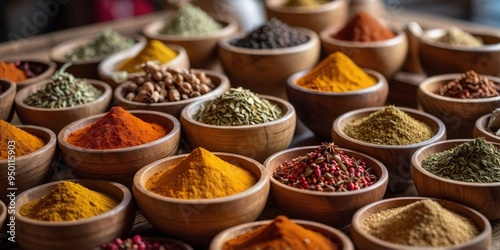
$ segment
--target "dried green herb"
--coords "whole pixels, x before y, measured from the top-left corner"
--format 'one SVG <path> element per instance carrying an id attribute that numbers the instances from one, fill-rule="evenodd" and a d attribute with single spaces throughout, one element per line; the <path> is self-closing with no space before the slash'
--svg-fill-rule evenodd
<path id="1" fill-rule="evenodd" d="M 128 48 L 134 45 L 136 42 L 132 39 L 121 35 L 117 32 L 113 30 L 108 28 L 100 33 L 93 39 L 89 43 L 75 49 L 65 54 L 65 58 L 73 60 L 89 60 L 97 58 L 101 58 L 105 57 L 114 53 Z"/>
<path id="2" fill-rule="evenodd" d="M 165 25 L 159 32 L 160 34 L 173 35 L 203 35 L 215 32 L 223 28 L 223 26 L 215 20 L 199 7 L 188 4 L 183 4 L 181 7 Z"/>

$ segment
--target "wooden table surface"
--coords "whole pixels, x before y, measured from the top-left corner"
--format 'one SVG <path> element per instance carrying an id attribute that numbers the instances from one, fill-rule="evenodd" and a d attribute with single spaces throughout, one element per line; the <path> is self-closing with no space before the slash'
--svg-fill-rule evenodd
<path id="1" fill-rule="evenodd" d="M 31 58 L 48 59 L 50 48 L 73 37 L 96 34 L 108 26 L 124 34 L 140 33 L 144 26 L 164 16 L 165 13 L 158 12 L 128 19 L 79 27 L 33 37 L 28 37 L 15 41 L 0 43 L 0 60 Z M 479 32 L 491 32 L 500 34 L 500 30 L 476 24 L 456 20 L 404 11 L 395 7 L 389 8 L 387 19 L 392 26 L 401 27 L 411 21 L 415 21 L 425 28 L 434 28 L 455 26 L 464 29 L 473 30 Z M 416 108 L 416 91 L 419 82 L 424 79 L 425 75 L 413 73 L 399 72 L 390 83 L 390 92 L 388 102 L 398 105 Z M 304 125 L 299 122 L 295 136 L 290 147 L 309 145 L 316 145 L 321 142 Z M 164 235 L 154 228 L 143 218 L 141 214 L 137 213 L 136 220 L 132 232 L 155 236 Z M 258 220 L 271 219 L 280 213 L 270 199 Z M 493 243 L 491 249 L 500 250 L 500 220 L 490 222 L 493 228 Z M 404 192 L 394 193 L 388 190 L 385 198 L 405 196 L 419 196 L 413 186 Z M 62 166 L 61 171 L 53 178 L 72 178 L 71 174 Z M 0 249 L 16 249 L 16 245 L 7 245 L 3 239 Z M 348 227 L 344 229 L 348 234 Z M 14 119 L 13 123 L 19 122 Z"/>

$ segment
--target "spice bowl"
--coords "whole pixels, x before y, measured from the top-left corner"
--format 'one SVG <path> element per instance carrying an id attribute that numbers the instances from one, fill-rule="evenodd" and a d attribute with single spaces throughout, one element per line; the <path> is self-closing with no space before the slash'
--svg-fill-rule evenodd
<path id="1" fill-rule="evenodd" d="M 495 135 L 493 132 L 488 131 L 487 126 L 488 126 L 488 122 L 491 116 L 491 114 L 486 114 L 477 119 L 474 125 L 473 132 L 473 138 L 475 138 L 482 137 L 491 142 L 500 143 L 500 136 Z"/>
<path id="2" fill-rule="evenodd" d="M 268 18 L 275 17 L 290 25 L 304 27 L 312 30 L 319 34 L 324 29 L 332 25 L 342 25 L 346 22 L 348 14 L 348 1 L 342 0 L 333 0 L 317 6 L 305 7 L 292 7 L 286 6 L 286 0 L 266 0 L 264 3 Z"/>
<path id="3" fill-rule="evenodd" d="M 269 174 L 271 186 L 270 192 L 273 199 L 284 214 L 293 219 L 299 219 L 320 222 L 338 228 L 342 228 L 348 225 L 354 213 L 363 206 L 382 199 L 386 190 L 388 182 L 388 173 L 386 168 L 381 162 L 370 156 L 349 149 L 339 148 L 347 155 L 357 160 L 361 160 L 365 162 L 367 167 L 371 167 L 378 179 L 373 185 L 361 189 L 342 192 L 333 192 L 308 190 L 304 190 L 286 185 L 280 182 L 273 177 L 274 171 L 285 161 L 289 162 L 293 159 L 306 154 L 315 150 L 317 146 L 305 146 L 283 150 L 267 158 L 264 164 Z"/>
<path id="4" fill-rule="evenodd" d="M 389 172 L 389 181 L 388 190 L 392 192 L 399 192 L 404 191 L 412 186 L 410 170 L 410 160 L 414 152 L 420 148 L 435 142 L 445 140 L 446 136 L 446 129 L 444 125 L 440 120 L 433 116 L 418 110 L 410 108 L 399 107 L 397 108 L 411 117 L 428 125 L 434 133 L 434 136 L 427 140 L 418 143 L 406 145 L 382 145 L 364 142 L 353 138 L 345 134 L 343 130 L 352 121 L 366 117 L 375 112 L 384 108 L 382 107 L 372 107 L 368 108 L 359 109 L 348 112 L 338 117 L 334 122 L 332 128 L 332 140 L 337 144 L 343 147 L 351 149 L 371 156 L 382 162 Z"/>
<path id="5" fill-rule="evenodd" d="M 378 72 L 368 69 L 362 69 L 369 75 L 377 79 L 377 83 L 373 86 L 360 90 L 344 92 L 327 92 L 311 90 L 297 85 L 296 81 L 306 74 L 308 70 L 298 72 L 289 77 L 286 85 L 286 89 L 289 102 L 293 105 L 296 110 L 298 118 L 319 138 L 330 140 L 332 125 L 335 119 L 346 112 L 366 107 L 374 107 L 384 105 L 388 97 L 389 87 L 386 79 Z"/>
<path id="6" fill-rule="evenodd" d="M 413 181 L 418 192 L 422 196 L 433 197 L 457 202 L 475 209 L 491 220 L 500 219 L 500 211 L 498 208 L 500 205 L 500 199 L 497 194 L 500 192 L 500 182 L 486 183 L 477 183 L 457 181 L 437 176 L 424 169 L 421 164 L 422 160 L 433 154 L 448 150 L 468 141 L 468 139 L 456 139 L 454 140 L 448 140 L 431 144 L 424 147 L 415 152 L 411 159 L 411 172 Z M 500 144 L 494 143 L 495 147 L 500 148 Z"/>
<path id="7" fill-rule="evenodd" d="M 341 231 L 335 228 L 317 222 L 304 220 L 291 220 L 295 223 L 304 228 L 321 234 L 327 238 L 336 245 L 336 249 L 343 250 L 355 250 L 352 242 L 347 235 L 346 235 Z M 268 224 L 272 222 L 271 220 L 265 220 L 259 221 L 251 222 L 231 227 L 221 232 L 214 237 L 210 245 L 209 250 L 215 250 L 222 249 L 225 242 L 247 232 Z"/>
<path id="8" fill-rule="evenodd" d="M 441 85 L 460 78 L 462 74 L 457 73 L 453 74 L 446 74 L 429 77 L 422 82 L 419 86 L 417 94 L 418 108 L 442 120 L 446 126 L 447 134 L 447 139 L 472 138 L 472 134 L 475 122 L 482 116 L 490 113 L 495 109 L 500 107 L 500 96 L 487 98 L 462 99 L 443 96 L 436 93 Z M 500 78 L 491 76 L 485 76 L 496 84 L 500 84 Z"/>
<path id="9" fill-rule="evenodd" d="M 420 247 L 397 244 L 382 240 L 369 234 L 364 227 L 365 220 L 371 215 L 385 210 L 408 205 L 415 202 L 431 198 L 423 197 L 398 197 L 400 198 L 385 199 L 365 206 L 357 211 L 352 218 L 351 229 L 351 236 L 355 246 L 358 249 L 387 249 L 394 250 L 398 249 L 419 250 L 424 250 L 437 249 L 434 247 Z M 442 247 L 438 249 L 454 250 L 463 249 L 489 249 L 492 242 L 492 229 L 489 221 L 482 215 L 478 212 L 465 206 L 454 202 L 438 199 L 430 199 L 437 202 L 444 208 L 455 213 L 467 218 L 477 226 L 479 230 L 479 234 L 471 240 L 461 244 L 457 245 Z"/>
<path id="10" fill-rule="evenodd" d="M 52 61 L 40 59 L 34 59 L 30 58 L 20 59 L 12 58 L 14 59 L 7 59 L 7 62 L 19 62 L 23 64 L 28 64 L 28 69 L 36 75 L 23 81 L 16 82 L 16 86 L 18 91 L 25 87 L 44 80 L 50 78 L 54 73 L 56 69 L 56 64 Z"/>
<path id="11" fill-rule="evenodd" d="M 2 229 L 3 230 L 7 215 L 7 208 L 6 204 L 2 201 L 0 199 L 0 229 Z"/>
<path id="12" fill-rule="evenodd" d="M 99 79 L 107 83 L 115 90 L 121 84 L 124 77 L 121 75 L 134 76 L 139 75 L 143 73 L 130 73 L 122 72 L 118 71 L 118 67 L 125 61 L 135 56 L 144 48 L 145 43 L 143 46 L 136 46 L 127 50 L 116 53 L 108 57 L 98 64 L 98 71 Z M 168 48 L 172 50 L 177 54 L 175 58 L 163 64 L 162 67 L 169 67 L 188 68 L 190 67 L 190 63 L 187 52 L 184 48 L 178 45 L 174 44 L 167 44 Z"/>
<path id="13" fill-rule="evenodd" d="M 6 185 L 10 181 L 9 176 L 11 176 L 10 171 L 15 172 L 15 178 L 14 187 L 17 194 L 28 189 L 44 183 L 50 180 L 53 175 L 52 163 L 56 156 L 57 138 L 54 132 L 46 128 L 37 126 L 25 125 L 18 125 L 17 127 L 25 131 L 42 139 L 45 143 L 43 147 L 32 153 L 20 156 L 14 155 L 16 156 L 14 161 L 6 159 L 0 161 L 0 168 L 5 170 L 0 173 L 0 181 Z M 16 197 L 11 197 L 7 196 L 12 192 L 5 188 L 0 191 L 1 199 L 6 201 Z M 17 152 L 14 146 L 8 150 L 14 150 L 13 153 Z"/>
<path id="14" fill-rule="evenodd" d="M 132 199 L 132 194 L 126 187 L 118 183 L 99 180 L 81 180 L 68 180 L 79 184 L 89 189 L 111 196 L 119 201 L 118 205 L 105 213 L 90 218 L 72 221 L 65 221 L 59 222 L 35 220 L 24 216 L 20 214 L 20 210 L 24 205 L 49 193 L 60 181 L 53 182 L 38 186 L 28 190 L 18 195 L 16 202 L 16 242 L 24 249 L 93 249 L 104 243 L 108 242 L 116 238 L 127 235 L 132 227 L 135 216 L 135 209 Z"/>
<path id="15" fill-rule="evenodd" d="M 143 32 L 148 39 L 152 39 L 159 40 L 167 44 L 176 44 L 186 49 L 190 63 L 192 68 L 198 68 L 213 69 L 217 61 L 216 56 L 217 44 L 219 40 L 231 35 L 238 31 L 238 23 L 233 17 L 226 15 L 213 15 L 209 13 L 214 19 L 218 23 L 222 24 L 223 28 L 213 33 L 202 35 L 171 35 L 161 34 L 160 31 L 171 16 L 166 19 L 156 21 L 144 27 Z"/>
<path id="16" fill-rule="evenodd" d="M 418 38 L 418 57 L 423 69 L 428 76 L 457 73 L 473 70 L 480 74 L 489 75 L 500 77 L 500 35 L 491 33 L 492 34 L 469 32 L 474 36 L 479 37 L 484 41 L 484 46 L 472 48 L 468 47 L 455 46 L 436 42 L 435 39 L 448 33 L 446 29 L 430 29 L 424 31 Z"/>
<path id="17" fill-rule="evenodd" d="M 11 120 L 14 113 L 13 105 L 17 90 L 16 91 L 16 86 L 14 82 L 6 80 L 7 79 L 0 79 L 0 85 L 1 89 L 0 96 L 0 119 L 7 121 Z"/>
<path id="18" fill-rule="evenodd" d="M 120 106 L 127 110 L 150 110 L 162 112 L 170 114 L 176 118 L 180 119 L 180 115 L 183 108 L 189 104 L 200 100 L 211 99 L 221 95 L 230 89 L 230 83 L 227 77 L 224 75 L 215 71 L 207 70 L 197 69 L 197 71 L 205 73 L 206 76 L 211 79 L 212 83 L 217 86 L 213 90 L 203 95 L 185 100 L 183 100 L 172 102 L 150 103 L 144 103 L 128 100 L 124 96 L 124 91 L 127 86 L 119 85 L 114 91 L 114 101 L 117 106 Z"/>
<path id="19" fill-rule="evenodd" d="M 406 34 L 403 30 L 395 29 L 391 30 L 397 35 L 393 38 L 381 41 L 365 42 L 340 40 L 332 37 L 332 34 L 336 34 L 342 27 L 338 25 L 334 25 L 327 28 L 320 32 L 321 46 L 324 54 L 329 54 L 337 51 L 341 51 L 351 58 L 358 66 L 374 70 L 382 74 L 385 78 L 389 80 L 401 69 L 405 62 L 408 49 L 408 42 Z"/>
<path id="20" fill-rule="evenodd" d="M 163 196 L 155 193 L 145 188 L 146 182 L 155 174 L 176 164 L 185 158 L 187 154 L 172 156 L 154 162 L 140 169 L 134 177 L 133 192 L 139 208 L 144 217 L 156 228 L 167 234 L 196 246 L 208 246 L 211 240 L 217 233 L 230 227 L 255 220 L 263 210 L 266 203 L 269 191 L 269 185 L 267 173 L 262 164 L 250 158 L 240 155 L 228 153 L 213 153 L 224 161 L 248 170 L 256 176 L 258 182 L 250 188 L 239 193 L 223 197 L 208 199 L 180 199 Z"/>
<path id="21" fill-rule="evenodd" d="M 68 125 L 61 130 L 58 135 L 58 142 L 63 162 L 72 170 L 75 175 L 85 178 L 115 181 L 124 184 L 128 187 L 131 187 L 133 176 L 139 169 L 152 162 L 170 155 L 176 154 L 180 141 L 180 123 L 176 118 L 168 114 L 155 111 L 139 110 L 133 110 L 129 113 L 146 122 L 154 122 L 162 124 L 167 128 L 168 134 L 161 138 L 152 142 L 136 146 L 116 149 L 103 149 L 105 150 L 80 148 L 68 143 L 66 139 L 71 133 L 88 126 L 94 123 L 106 114 L 100 114 L 80 119 Z"/>
<path id="22" fill-rule="evenodd" d="M 225 152 L 243 155 L 254 159 L 262 163 L 266 158 L 275 153 L 288 148 L 293 138 L 296 124 L 296 115 L 294 107 L 288 102 L 280 98 L 263 95 L 258 96 L 281 108 L 283 115 L 279 118 L 273 121 L 253 125 L 231 126 L 221 126 L 206 124 L 195 120 L 193 117 L 203 105 L 208 103 L 212 100 L 203 100 L 192 103 L 185 107 L 182 111 L 180 120 L 183 131 L 183 138 L 189 148 L 202 147 L 210 151 L 219 152 Z"/>
<path id="23" fill-rule="evenodd" d="M 278 97 L 286 100 L 287 98 L 285 85 L 288 77 L 297 72 L 308 69 L 313 68 L 319 60 L 320 52 L 320 45 L 318 35 L 313 31 L 305 28 L 293 27 L 310 38 L 303 44 L 286 48 L 264 49 L 257 49 L 241 48 L 231 44 L 233 40 L 244 37 L 246 34 L 241 33 L 220 40 L 219 45 L 218 56 L 224 71 L 231 82 L 232 86 L 240 86 L 256 93 Z"/>
<path id="24" fill-rule="evenodd" d="M 112 98 L 112 90 L 109 85 L 101 81 L 89 79 L 85 81 L 103 92 L 97 99 L 90 102 L 71 107 L 59 108 L 42 108 L 30 106 L 24 103 L 24 100 L 33 93 L 44 88 L 51 81 L 49 79 L 26 87 L 18 92 L 15 98 L 15 102 L 16 112 L 21 122 L 25 124 L 35 125 L 45 127 L 52 130 L 57 134 L 63 127 L 79 119 L 104 112 L 107 110 Z"/>

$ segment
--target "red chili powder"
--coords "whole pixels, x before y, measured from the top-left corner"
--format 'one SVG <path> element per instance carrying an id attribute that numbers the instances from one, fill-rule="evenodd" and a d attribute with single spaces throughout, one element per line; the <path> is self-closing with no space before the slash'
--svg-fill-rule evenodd
<path id="1" fill-rule="evenodd" d="M 386 40 L 392 38 L 396 36 L 391 30 L 385 27 L 375 18 L 369 14 L 365 12 L 359 12 L 339 31 L 335 34 L 330 35 L 335 39 L 351 41 L 360 41 L 365 42 Z"/>

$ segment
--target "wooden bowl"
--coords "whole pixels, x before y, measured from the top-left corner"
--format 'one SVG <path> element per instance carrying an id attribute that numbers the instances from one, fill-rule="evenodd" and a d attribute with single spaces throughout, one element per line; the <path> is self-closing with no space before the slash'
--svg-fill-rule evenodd
<path id="1" fill-rule="evenodd" d="M 185 48 L 187 52 L 191 66 L 194 68 L 203 68 L 210 69 L 214 67 L 213 65 L 216 61 L 216 54 L 217 44 L 219 40 L 229 36 L 238 31 L 238 24 L 236 20 L 230 16 L 209 14 L 215 18 L 213 19 L 223 25 L 222 29 L 212 33 L 204 35 L 170 35 L 160 34 L 159 32 L 164 26 L 167 21 L 170 17 L 166 19 L 156 21 L 146 26 L 143 30 L 144 35 L 149 39 L 156 39 L 168 44 L 176 44 Z"/>
<path id="2" fill-rule="evenodd" d="M 351 225 L 351 233 L 354 244 L 357 249 L 371 249 L 375 250 L 382 249 L 394 250 L 398 249 L 417 250 L 428 250 L 435 249 L 437 248 L 423 247 L 412 247 L 404 245 L 396 244 L 381 240 L 367 233 L 362 227 L 365 220 L 371 215 L 388 209 L 404 206 L 420 200 L 429 199 L 425 197 L 401 197 L 399 198 L 385 199 L 368 205 L 358 210 L 353 217 Z M 492 242 L 492 231 L 490 223 L 483 215 L 472 209 L 460 204 L 444 200 L 431 199 L 438 202 L 442 207 L 468 218 L 478 226 L 480 233 L 476 238 L 462 244 L 446 247 L 441 247 L 438 249 L 449 250 L 464 250 L 489 249 Z"/>
<path id="3" fill-rule="evenodd" d="M 132 193 L 124 186 L 117 183 L 99 180 L 68 180 L 78 183 L 87 188 L 112 196 L 120 201 L 118 205 L 109 211 L 99 215 L 90 218 L 73 221 L 55 222 L 34 220 L 23 216 L 20 213 L 21 207 L 34 200 L 42 197 L 52 190 L 60 181 L 48 183 L 31 189 L 21 194 L 17 197 L 15 210 L 16 214 L 16 242 L 24 249 L 50 250 L 63 249 L 93 249 L 103 243 L 108 242 L 114 239 L 128 234 L 133 224 L 135 216 L 135 209 L 132 200 Z"/>
<path id="4" fill-rule="evenodd" d="M 454 201 L 476 209 L 489 219 L 492 220 L 500 219 L 500 197 L 497 195 L 500 191 L 500 182 L 488 183 L 473 183 L 457 181 L 444 178 L 435 175 L 422 168 L 421 164 L 422 160 L 435 153 L 438 153 L 452 148 L 468 141 L 467 139 L 458 139 L 454 140 L 448 140 L 431 144 L 424 147 L 415 152 L 411 159 L 411 173 L 416 189 L 421 196 L 426 196 Z M 500 148 L 500 144 L 494 143 L 497 148 Z"/>
<path id="5" fill-rule="evenodd" d="M 425 31 L 418 39 L 418 54 L 420 62 L 425 72 L 430 76 L 443 74 L 458 73 L 473 70 L 480 74 L 498 76 L 500 77 L 500 36 L 495 34 L 482 34 L 475 32 L 470 32 L 471 34 L 482 38 L 485 44 L 484 46 L 475 48 L 461 47 L 438 43 L 432 40 L 446 34 L 446 29 L 431 29 Z"/>
<path id="6" fill-rule="evenodd" d="M 96 35 L 94 34 L 89 36 L 75 38 L 64 42 L 57 45 L 51 49 L 50 54 L 50 59 L 56 63 L 58 68 L 72 60 L 65 57 L 66 53 L 87 44 L 94 39 Z M 67 71 L 77 77 L 81 78 L 98 79 L 98 66 L 101 61 L 107 57 L 107 56 L 85 60 L 78 60 L 74 61 L 72 66 L 67 69 Z M 137 43 L 131 47 L 127 49 L 120 51 L 123 52 L 133 50 L 144 47 L 147 41 L 145 37 L 138 35 L 130 35 L 129 37 L 133 38 Z"/>
<path id="7" fill-rule="evenodd" d="M 0 118 L 1 120 L 10 121 L 13 115 L 14 111 L 13 106 L 15 97 L 17 92 L 15 83 L 14 82 L 3 79 L 0 78 L 0 85 L 2 88 L 3 93 L 0 93 Z"/>
<path id="8" fill-rule="evenodd" d="M 48 79 L 24 88 L 18 92 L 15 98 L 16 112 L 21 122 L 25 124 L 35 125 L 49 128 L 57 134 L 63 127 L 75 121 L 86 117 L 104 112 L 107 110 L 112 98 L 112 88 L 107 84 L 98 80 L 86 79 L 87 83 L 91 84 L 95 87 L 103 92 L 97 99 L 91 102 L 71 107 L 59 108 L 42 108 L 29 106 L 23 102 L 28 96 L 44 88 L 50 81 L 50 79 Z"/>
<path id="9" fill-rule="evenodd" d="M 388 98 L 389 87 L 385 78 L 379 73 L 368 69 L 364 69 L 369 75 L 377 79 L 377 83 L 373 86 L 360 90 L 345 92 L 327 92 L 311 90 L 297 85 L 295 82 L 309 71 L 302 71 L 294 74 L 288 78 L 286 88 L 288 98 L 296 110 L 299 120 L 303 122 L 317 137 L 327 141 L 331 139 L 331 132 L 333 121 L 339 116 L 349 111 L 366 107 L 383 106 Z"/>
<path id="10" fill-rule="evenodd" d="M 445 140 L 446 136 L 444 124 L 440 120 L 433 116 L 411 108 L 397 107 L 401 110 L 413 118 L 423 122 L 430 126 L 435 133 L 433 137 L 428 140 L 419 143 L 407 145 L 381 145 L 364 142 L 352 138 L 346 135 L 343 131 L 346 125 L 354 120 L 365 117 L 379 110 L 383 109 L 383 107 L 371 107 L 350 111 L 340 116 L 334 121 L 332 129 L 332 140 L 337 144 L 343 147 L 367 154 L 377 159 L 382 162 L 389 172 L 389 184 L 388 189 L 392 192 L 397 192 L 404 191 L 412 185 L 410 170 L 410 160 L 413 153 L 422 147 L 438 141 Z"/>
<path id="11" fill-rule="evenodd" d="M 296 117 L 295 110 L 291 104 L 286 101 L 276 97 L 260 95 L 260 97 L 268 100 L 272 103 L 277 105 L 283 110 L 283 116 L 274 121 L 255 125 L 231 126 L 223 126 L 211 125 L 196 121 L 192 117 L 199 109 L 202 103 L 207 104 L 212 100 L 206 100 L 198 101 L 187 106 L 182 111 L 180 120 L 183 131 L 183 138 L 189 148 L 193 149 L 198 147 L 202 147 L 210 151 L 219 152 L 225 152 L 243 155 L 254 159 L 262 163 L 266 158 L 275 153 L 288 148 L 293 138 L 296 124 Z"/>
<path id="12" fill-rule="evenodd" d="M 15 178 L 14 187 L 18 189 L 14 191 L 18 194 L 28 189 L 44 183 L 50 180 L 53 175 L 52 163 L 55 158 L 57 143 L 56 133 L 44 127 L 25 125 L 18 125 L 17 127 L 29 133 L 38 137 L 44 141 L 45 145 L 37 151 L 21 156 L 16 156 L 14 164 L 10 163 L 8 159 L 0 160 L 0 169 L 5 170 L 0 172 L 0 182 L 6 185 L 8 184 L 9 170 L 13 170 L 15 173 Z M 0 189 L 0 198 L 6 202 L 12 198 L 6 196 L 13 190 L 9 190 L 6 188 Z"/>
<path id="13" fill-rule="evenodd" d="M 269 193 L 269 183 L 267 173 L 263 166 L 255 160 L 239 155 L 227 153 L 213 153 L 218 157 L 225 161 L 249 170 L 257 177 L 258 181 L 254 186 L 240 193 L 224 197 L 209 199 L 179 199 L 163 196 L 152 192 L 145 188 L 146 183 L 155 173 L 172 166 L 185 158 L 187 154 L 173 156 L 162 159 L 148 165 L 138 171 L 134 178 L 133 192 L 139 208 L 144 216 L 154 227 L 167 234 L 197 246 L 208 246 L 211 240 L 217 233 L 230 227 L 255 220 L 263 210 Z"/>
<path id="14" fill-rule="evenodd" d="M 4 231 L 3 230 L 5 225 L 7 214 L 7 207 L 4 202 L 0 200 L 0 230 Z M 11 231 L 13 231 L 9 229 L 11 228 L 8 229 Z M 10 216 L 10 213 L 9 214 Z M 14 228 L 15 230 L 15 227 Z"/>
<path id="15" fill-rule="evenodd" d="M 230 89 L 230 84 L 228 78 L 224 75 L 215 71 L 207 70 L 197 70 L 205 73 L 212 81 L 217 87 L 210 92 L 200 96 L 186 100 L 182 100 L 174 102 L 150 103 L 151 104 L 127 100 L 123 95 L 123 91 L 124 87 L 123 84 L 117 87 L 114 92 L 114 101 L 117 106 L 120 106 L 127 110 L 152 110 L 166 113 L 170 114 L 180 120 L 180 115 L 183 108 L 189 104 L 201 100 L 212 99 L 221 95 Z"/>
<path id="16" fill-rule="evenodd" d="M 265 161 L 264 165 L 268 171 L 271 184 L 271 196 L 283 213 L 290 218 L 314 221 L 322 223 L 339 228 L 347 226 L 356 210 L 368 204 L 382 199 L 386 190 L 388 182 L 388 174 L 387 170 L 381 162 L 367 155 L 348 149 L 342 149 L 346 154 L 357 159 L 364 161 L 368 167 L 372 167 L 379 180 L 371 186 L 358 190 L 343 192 L 323 192 L 308 190 L 303 190 L 285 185 L 274 179 L 272 175 L 277 167 L 285 161 L 290 161 L 298 156 L 302 156 L 315 150 L 316 146 L 307 146 L 284 150 L 271 156 Z"/>
<path id="17" fill-rule="evenodd" d="M 491 114 L 486 114 L 477 119 L 473 129 L 473 138 L 483 137 L 485 139 L 491 142 L 498 143 L 500 143 L 500 136 L 498 136 L 493 133 L 488 131 L 487 129 L 487 125 L 489 120 L 491 116 Z"/>
<path id="18" fill-rule="evenodd" d="M 342 250 L 354 250 L 353 244 L 349 237 L 341 231 L 335 228 L 319 223 L 311 221 L 303 220 L 292 220 L 292 221 L 306 229 L 314 231 L 321 234 L 329 239 L 333 243 L 337 246 L 337 249 Z M 218 250 L 222 248 L 226 242 L 238 236 L 247 232 L 258 228 L 265 225 L 270 224 L 273 220 L 265 220 L 263 221 L 259 221 L 251 222 L 231 227 L 221 232 L 215 236 L 210 245 L 209 250 Z"/>
<path id="19" fill-rule="evenodd" d="M 147 122 L 156 122 L 166 126 L 170 132 L 165 136 L 153 142 L 131 147 L 116 149 L 109 149 L 101 150 L 80 148 L 68 143 L 66 139 L 68 135 L 75 131 L 91 125 L 106 114 L 101 114 L 83 118 L 68 125 L 61 130 L 58 135 L 58 142 L 62 155 L 62 160 L 67 166 L 71 168 L 76 175 L 85 178 L 109 180 L 119 182 L 129 187 L 131 187 L 134 174 L 140 169 L 146 165 L 157 160 L 171 155 L 176 154 L 178 146 L 180 142 L 180 123 L 176 118 L 168 114 L 154 111 L 136 110 L 128 111 L 133 115 Z"/>
<path id="20" fill-rule="evenodd" d="M 495 109 L 500 107 L 500 96 L 488 98 L 464 99 L 445 97 L 435 93 L 438 89 L 440 85 L 448 82 L 452 80 L 461 78 L 461 74 L 449 74 L 430 77 L 424 80 L 419 86 L 417 94 L 418 108 L 425 112 L 435 116 L 443 121 L 446 126 L 447 134 L 447 139 L 472 138 L 472 133 L 474 125 L 477 119 L 482 116 L 490 113 Z M 500 78 L 491 76 L 486 77 L 490 80 L 500 85 Z"/>
<path id="21" fill-rule="evenodd" d="M 41 68 L 41 73 L 33 77 L 20 82 L 16 82 L 16 86 L 18 91 L 25 87 L 33 84 L 47 79 L 51 77 L 54 73 L 56 69 L 56 65 L 54 62 L 47 60 L 30 58 L 20 59 L 15 58 L 6 60 L 8 62 L 14 62 L 19 61 L 23 63 L 28 63 L 29 68 L 35 73 L 35 68 Z"/>
<path id="22" fill-rule="evenodd" d="M 318 6 L 310 7 L 289 7 L 285 5 L 288 0 L 266 0 L 264 2 L 268 19 L 275 17 L 289 25 L 302 27 L 310 29 L 319 34 L 324 29 L 332 25 L 344 25 L 347 20 L 348 14 L 348 1 L 344 0 L 333 0 Z"/>
<path id="23" fill-rule="evenodd" d="M 324 53 L 329 54 L 337 51 L 341 51 L 351 58 L 358 66 L 365 68 L 372 69 L 382 74 L 386 79 L 390 80 L 402 67 L 406 58 L 408 47 L 408 43 L 406 33 L 401 30 L 392 30 L 397 36 L 388 40 L 369 42 L 346 41 L 333 38 L 331 35 L 336 33 L 343 27 L 339 26 L 331 26 L 320 32 L 321 45 Z"/>
<path id="24" fill-rule="evenodd" d="M 121 79 L 116 79 L 113 74 L 119 74 L 118 68 L 124 61 L 136 56 L 144 47 L 145 43 L 142 47 L 138 46 L 124 51 L 119 52 L 108 57 L 99 63 L 98 70 L 99 79 L 107 83 L 114 89 L 118 87 L 122 81 L 116 81 Z M 186 50 L 182 47 L 178 45 L 172 44 L 166 45 L 171 49 L 177 53 L 177 56 L 170 61 L 163 64 L 162 67 L 166 67 L 170 66 L 182 68 L 190 68 L 190 64 L 188 56 Z M 139 75 L 143 73 L 126 73 L 130 76 Z"/>
<path id="25" fill-rule="evenodd" d="M 287 99 L 285 87 L 288 77 L 294 73 L 314 67 L 319 60 L 320 52 L 320 45 L 318 35 L 313 31 L 308 29 L 296 27 L 302 33 L 306 35 L 310 38 L 306 43 L 293 47 L 274 49 L 257 49 L 241 48 L 230 44 L 230 42 L 245 35 L 242 33 L 228 37 L 219 41 L 219 47 L 218 56 L 225 73 L 231 81 L 232 86 L 241 86 L 254 92 L 267 95 L 275 96 L 283 99 Z"/>

